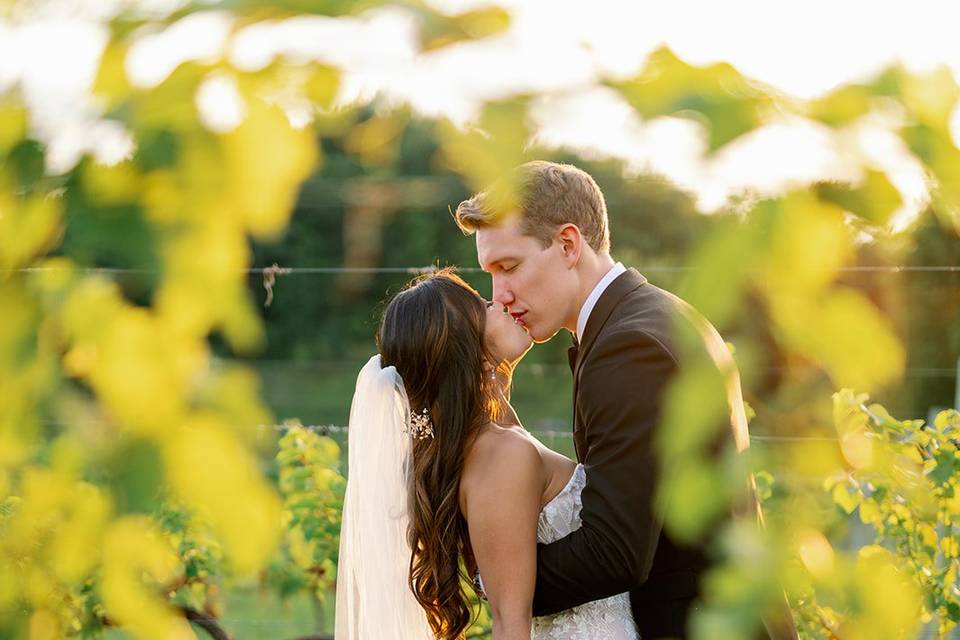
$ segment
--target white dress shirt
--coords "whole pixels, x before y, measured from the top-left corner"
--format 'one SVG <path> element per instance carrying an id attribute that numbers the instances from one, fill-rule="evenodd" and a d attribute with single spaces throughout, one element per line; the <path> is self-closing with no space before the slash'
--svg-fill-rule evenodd
<path id="1" fill-rule="evenodd" d="M 578 318 L 576 336 L 578 343 L 582 340 L 583 334 L 590 315 L 594 307 L 602 294 L 609 285 L 627 269 L 618 261 L 601 279 L 594 288 L 582 306 Z"/>

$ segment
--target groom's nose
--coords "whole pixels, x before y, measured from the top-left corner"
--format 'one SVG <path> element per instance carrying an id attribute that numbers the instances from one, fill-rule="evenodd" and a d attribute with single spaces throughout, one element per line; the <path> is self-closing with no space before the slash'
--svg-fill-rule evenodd
<path id="1" fill-rule="evenodd" d="M 495 276 L 493 278 L 493 300 L 505 306 L 509 306 L 514 302 L 515 298 L 510 288 L 504 280 Z"/>

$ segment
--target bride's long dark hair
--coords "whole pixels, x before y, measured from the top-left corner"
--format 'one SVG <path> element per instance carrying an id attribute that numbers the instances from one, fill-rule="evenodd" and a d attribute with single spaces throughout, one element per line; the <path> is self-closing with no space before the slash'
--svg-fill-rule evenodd
<path id="1" fill-rule="evenodd" d="M 413 440 L 413 467 L 409 482 L 409 541 L 412 553 L 409 575 L 410 587 L 425 612 L 436 639 L 460 639 L 471 622 L 471 609 L 461 581 L 460 561 L 468 539 L 466 522 L 459 509 L 459 490 L 466 449 L 479 429 L 495 412 L 492 382 L 485 370 L 484 333 L 487 309 L 481 297 L 461 279 L 447 270 L 416 279 L 390 302 L 384 313 L 376 339 L 384 367 L 394 365 L 402 378 L 413 411 L 418 413 L 426 407 L 432 420 L 435 436 Z"/>

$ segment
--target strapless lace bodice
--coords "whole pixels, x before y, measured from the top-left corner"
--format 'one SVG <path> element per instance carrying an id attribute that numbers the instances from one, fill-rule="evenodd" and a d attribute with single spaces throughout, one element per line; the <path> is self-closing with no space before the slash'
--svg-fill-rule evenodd
<path id="1" fill-rule="evenodd" d="M 550 543 L 560 539 L 581 527 L 580 512 L 582 507 L 581 498 L 581 492 L 586 483 L 585 469 L 582 464 L 578 464 L 566 485 L 554 498 L 543 507 L 539 515 L 537 537 L 539 543 Z"/>
<path id="2" fill-rule="evenodd" d="M 639 636 L 633 622 L 628 592 L 588 603 L 552 615 L 533 618 L 532 640 L 637 640 Z M 540 543 L 550 543 L 568 535 L 581 527 L 581 493 L 586 483 L 586 473 L 583 464 L 578 464 L 564 489 L 545 506 L 539 515 L 537 536 Z"/>

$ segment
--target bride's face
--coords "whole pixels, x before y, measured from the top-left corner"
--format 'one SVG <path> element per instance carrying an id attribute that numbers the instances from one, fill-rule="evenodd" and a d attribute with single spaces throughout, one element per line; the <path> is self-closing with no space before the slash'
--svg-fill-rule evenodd
<path id="1" fill-rule="evenodd" d="M 495 302 L 487 302 L 485 333 L 484 337 L 485 345 L 488 351 L 496 360 L 496 364 L 506 361 L 512 364 L 518 360 L 528 351 L 532 344 L 532 339 L 526 328 L 515 319 L 503 305 Z"/>

